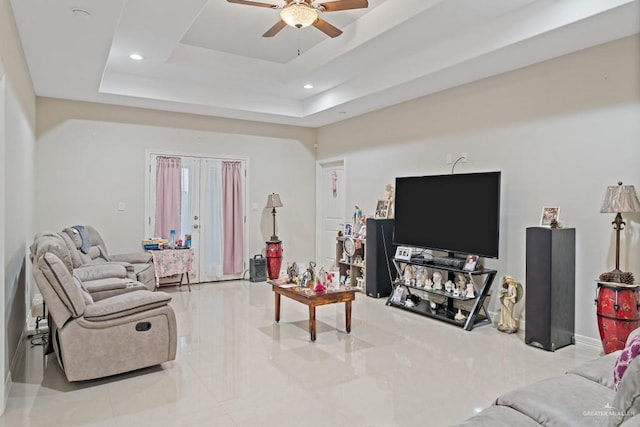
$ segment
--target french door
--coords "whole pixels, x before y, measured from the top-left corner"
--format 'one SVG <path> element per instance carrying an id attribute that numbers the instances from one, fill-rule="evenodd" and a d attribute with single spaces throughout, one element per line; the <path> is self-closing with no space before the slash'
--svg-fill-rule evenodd
<path id="1" fill-rule="evenodd" d="M 194 251 L 194 270 L 190 277 L 193 282 L 207 282 L 242 278 L 244 263 L 240 270 L 230 273 L 224 269 L 224 253 L 233 245 L 237 246 L 238 242 L 231 242 L 225 230 L 223 207 L 223 162 L 231 162 L 239 166 L 240 188 L 242 196 L 241 211 L 242 234 L 240 251 L 243 261 L 248 258 L 246 251 L 246 179 L 246 164 L 245 160 L 184 156 L 170 156 L 181 158 L 181 191 L 180 232 L 176 239 L 185 240 L 186 235 L 191 235 L 191 246 Z M 153 235 L 156 207 L 155 172 L 156 158 L 160 154 L 151 154 L 149 160 L 149 230 Z"/>

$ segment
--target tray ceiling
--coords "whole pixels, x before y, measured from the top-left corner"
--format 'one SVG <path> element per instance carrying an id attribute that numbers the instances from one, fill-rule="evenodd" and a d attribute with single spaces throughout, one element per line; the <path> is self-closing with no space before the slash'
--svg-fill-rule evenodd
<path id="1" fill-rule="evenodd" d="M 640 32 L 640 0 L 369 0 L 369 9 L 325 13 L 322 17 L 345 32 L 334 40 L 312 27 L 301 29 L 286 28 L 273 39 L 260 36 L 279 19 L 277 10 L 232 4 L 222 0 L 55 0 L 11 0 L 12 6 L 37 96 L 61 98 L 313 127 L 317 127 L 442 90 L 515 69 Z M 145 57 L 137 62 L 128 57 L 135 52 Z M 313 84 L 313 89 L 304 89 L 304 84 Z"/>

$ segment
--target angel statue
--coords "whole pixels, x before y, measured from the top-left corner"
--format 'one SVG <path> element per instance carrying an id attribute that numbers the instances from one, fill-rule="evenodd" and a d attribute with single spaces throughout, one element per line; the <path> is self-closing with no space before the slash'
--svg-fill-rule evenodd
<path id="1" fill-rule="evenodd" d="M 389 210 L 387 214 L 387 218 L 393 218 L 393 213 L 392 209 L 394 205 L 395 190 L 393 185 L 389 184 L 385 186 L 385 200 L 387 201 L 389 208 Z"/>
<path id="2" fill-rule="evenodd" d="M 500 291 L 500 299 L 502 307 L 500 318 L 497 328 L 500 331 L 507 333 L 513 333 L 517 331 L 519 327 L 519 323 L 515 315 L 515 306 L 517 302 L 519 302 L 523 295 L 523 290 L 522 285 L 514 280 L 512 276 L 505 275 L 503 278 L 502 288 Z"/>

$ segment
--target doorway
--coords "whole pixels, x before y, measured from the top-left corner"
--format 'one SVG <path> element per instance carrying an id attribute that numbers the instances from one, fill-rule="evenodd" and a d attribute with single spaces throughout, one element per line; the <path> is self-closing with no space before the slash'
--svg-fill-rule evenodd
<path id="1" fill-rule="evenodd" d="M 241 279 L 246 266 L 244 262 L 247 258 L 246 207 L 246 183 L 247 171 L 245 159 L 204 157 L 184 155 L 171 155 L 172 158 L 179 158 L 181 162 L 180 185 L 180 209 L 179 232 L 176 239 L 186 240 L 188 234 L 191 238 L 191 247 L 194 252 L 194 270 L 190 277 L 193 282 L 208 282 Z M 158 158 L 168 154 L 150 153 L 148 159 L 149 163 L 148 174 L 148 215 L 146 235 L 154 235 L 156 216 L 156 167 Z M 223 211 L 229 204 L 225 201 L 230 195 L 226 184 L 228 173 L 233 173 L 237 182 L 235 196 L 242 202 L 233 204 L 232 214 Z M 229 255 L 235 253 L 235 267 L 229 264 Z M 231 232 L 229 226 L 231 214 L 235 217 Z"/>
<path id="2" fill-rule="evenodd" d="M 345 216 L 345 169 L 344 160 L 333 160 L 319 164 L 317 192 L 317 199 L 319 210 L 319 223 L 317 228 L 320 234 L 317 239 L 318 243 L 316 250 L 319 265 L 323 266 L 327 271 L 336 264 L 336 239 L 338 232 L 344 228 Z"/>

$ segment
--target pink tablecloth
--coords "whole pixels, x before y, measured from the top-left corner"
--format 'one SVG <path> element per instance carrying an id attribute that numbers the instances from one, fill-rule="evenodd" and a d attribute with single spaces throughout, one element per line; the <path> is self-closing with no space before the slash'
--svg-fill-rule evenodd
<path id="1" fill-rule="evenodd" d="M 159 250 L 151 251 L 157 284 L 160 278 L 170 276 L 177 274 L 188 273 L 192 272 L 194 255 L 192 249 L 165 249 L 163 250 Z"/>

